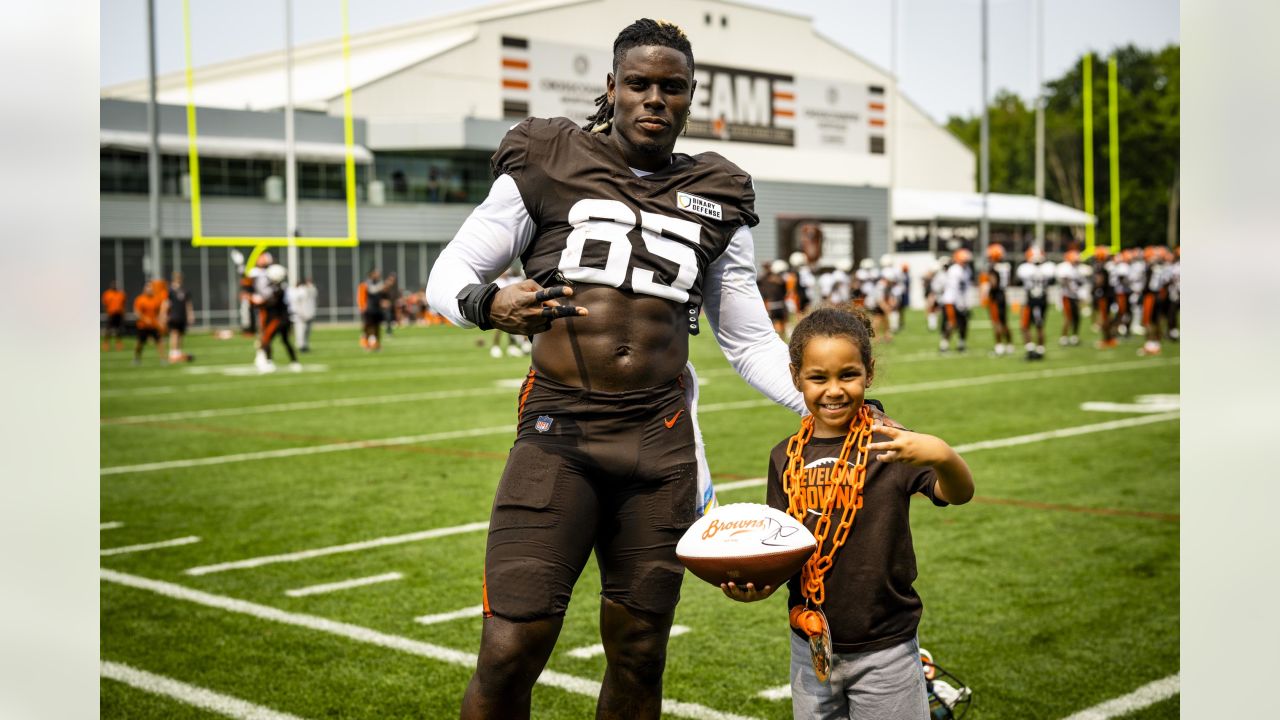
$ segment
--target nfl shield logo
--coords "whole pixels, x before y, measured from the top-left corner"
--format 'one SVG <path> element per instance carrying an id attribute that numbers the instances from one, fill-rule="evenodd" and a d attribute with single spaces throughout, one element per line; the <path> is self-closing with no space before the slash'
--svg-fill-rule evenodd
<path id="1" fill-rule="evenodd" d="M 553 418 L 547 415 L 543 415 L 538 417 L 535 423 L 535 429 L 539 432 L 545 432 L 550 429 L 553 422 Z"/>

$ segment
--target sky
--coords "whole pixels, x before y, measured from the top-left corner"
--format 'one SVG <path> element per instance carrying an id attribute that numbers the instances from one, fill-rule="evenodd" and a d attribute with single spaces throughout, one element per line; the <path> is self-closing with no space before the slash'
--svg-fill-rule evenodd
<path id="1" fill-rule="evenodd" d="M 981 0 L 898 0 L 898 69 L 902 91 L 940 123 L 952 115 L 974 115 L 981 109 Z M 1101 54 L 1129 44 L 1152 50 L 1180 42 L 1179 0 L 1044 0 L 1044 79 L 1060 77 L 1086 50 Z M 282 48 L 285 39 L 284 0 L 190 0 L 193 31 L 193 65 L 199 66 Z M 750 4 L 810 16 L 817 31 L 884 69 L 891 69 L 891 8 L 895 0 L 751 0 Z M 992 97 L 998 89 L 1009 89 L 1030 100 L 1036 91 L 1035 0 L 989 0 L 989 89 Z M 104 86 L 144 78 L 147 72 L 146 0 L 100 0 L 100 84 Z M 489 4 L 490 0 L 350 0 L 350 32 L 357 33 Z M 339 0 L 294 0 L 294 45 L 338 37 L 341 33 Z M 157 63 L 160 74 L 183 70 L 181 1 L 156 0 Z M 643 5 L 637 5 L 637 18 L 643 13 Z"/>

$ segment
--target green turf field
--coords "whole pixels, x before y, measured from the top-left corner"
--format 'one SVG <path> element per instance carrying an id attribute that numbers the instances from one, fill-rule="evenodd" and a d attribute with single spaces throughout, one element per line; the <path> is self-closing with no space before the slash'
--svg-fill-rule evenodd
<path id="1" fill-rule="evenodd" d="M 140 368 L 130 365 L 131 351 L 101 354 L 102 718 L 212 718 L 235 714 L 237 700 L 297 718 L 454 718 L 479 643 L 484 524 L 513 434 L 517 385 L 527 370 L 527 359 L 493 359 L 474 345 L 478 332 L 436 327 L 399 329 L 377 355 L 361 351 L 353 328 L 318 329 L 303 373 L 255 374 L 249 340 L 194 335 L 187 344 L 199 361 L 188 366 L 163 366 L 149 347 Z M 940 436 L 962 451 L 974 472 L 978 496 L 967 506 L 938 509 L 916 502 L 913 528 L 924 611 L 920 643 L 975 691 L 969 719 L 1061 719 L 1179 673 L 1179 500 L 1178 345 L 1168 343 L 1159 358 L 1136 357 L 1137 339 L 1110 351 L 1095 351 L 1087 331 L 1079 348 L 1059 348 L 1053 337 L 1045 362 L 989 358 L 990 329 L 973 328 L 969 355 L 940 357 L 919 313 L 893 343 L 877 346 L 878 370 L 871 394 L 906 426 Z M 791 718 L 790 702 L 759 695 L 787 684 L 788 657 L 785 592 L 752 606 L 734 603 L 688 574 L 675 623 L 689 629 L 671 640 L 664 690 L 669 718 Z M 768 449 L 797 426 L 797 417 L 765 401 L 732 372 L 708 332 L 692 340 L 692 359 L 703 377 L 700 418 L 713 474 L 723 502 L 763 502 Z M 597 644 L 598 577 L 591 563 L 578 585 L 559 644 L 534 694 L 535 718 L 591 718 L 604 656 L 570 652 Z M 1124 717 L 1176 718 L 1180 707 L 1176 695 Z M 369 584 L 326 591 L 318 586 L 365 578 Z M 1163 396 L 1164 409 L 1137 406 L 1141 396 Z M 1105 412 L 1081 409 L 1086 401 L 1121 404 Z"/>

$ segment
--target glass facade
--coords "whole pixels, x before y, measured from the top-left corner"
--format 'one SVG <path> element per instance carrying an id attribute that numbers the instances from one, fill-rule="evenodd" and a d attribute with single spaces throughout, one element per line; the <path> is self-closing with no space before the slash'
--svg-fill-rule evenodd
<path id="1" fill-rule="evenodd" d="M 228 158 L 201 156 L 200 161 L 201 195 L 207 197 L 265 197 L 265 183 L 269 176 L 284 178 L 285 164 L 282 159 L 262 159 Z M 100 192 L 107 194 L 146 194 L 148 190 L 147 153 L 134 151 L 104 148 L 100 152 Z M 341 163 L 297 162 L 299 199 L 345 200 L 345 166 Z M 182 177 L 188 173 L 188 157 L 162 154 L 161 161 L 161 195 L 178 196 L 182 191 Z M 368 165 L 355 166 L 358 199 L 363 200 L 369 173 Z"/>
<path id="2" fill-rule="evenodd" d="M 387 202 L 450 203 L 478 204 L 485 198 L 492 180 L 490 166 L 491 151 L 458 151 L 446 152 L 378 152 L 375 161 L 377 179 L 384 183 Z"/>
<path id="3" fill-rule="evenodd" d="M 365 201 L 370 173 L 384 184 L 386 201 L 390 203 L 452 203 L 477 204 L 483 201 L 491 184 L 490 151 L 459 151 L 447 152 L 396 152 L 378 153 L 374 166 L 356 164 L 357 200 Z M 267 178 L 275 176 L 284 179 L 284 159 L 231 158 L 202 156 L 200 160 L 200 180 L 202 197 L 264 197 Z M 146 194 L 148 186 L 147 153 L 138 151 L 104 148 L 100 152 L 100 191 L 105 194 Z M 346 179 L 344 163 L 299 162 L 297 166 L 299 199 L 344 200 Z M 161 155 L 162 195 L 177 196 L 182 193 L 182 177 L 188 173 L 188 157 L 176 155 Z"/>

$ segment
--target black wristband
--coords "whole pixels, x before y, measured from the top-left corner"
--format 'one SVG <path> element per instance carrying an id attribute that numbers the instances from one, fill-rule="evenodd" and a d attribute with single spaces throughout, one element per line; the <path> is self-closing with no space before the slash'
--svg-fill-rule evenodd
<path id="1" fill-rule="evenodd" d="M 469 284 L 462 289 L 456 297 L 461 315 L 467 320 L 475 324 L 482 330 L 488 330 L 493 327 L 489 322 L 489 314 L 492 303 L 499 289 L 493 282 L 485 285 L 477 284 Z"/>

